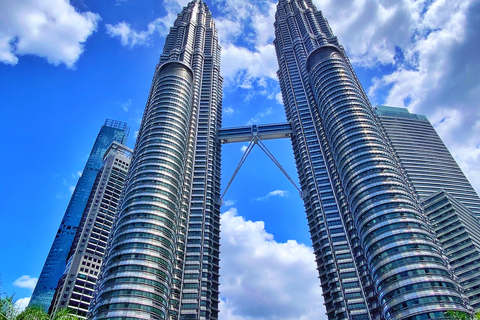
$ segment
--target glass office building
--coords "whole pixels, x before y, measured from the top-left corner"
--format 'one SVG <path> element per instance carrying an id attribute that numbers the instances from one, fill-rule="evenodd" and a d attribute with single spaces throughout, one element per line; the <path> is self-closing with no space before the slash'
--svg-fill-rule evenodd
<path id="1" fill-rule="evenodd" d="M 28 306 L 40 306 L 47 312 L 51 303 L 58 283 L 66 267 L 68 254 L 71 247 L 96 177 L 103 164 L 103 157 L 110 144 L 115 141 L 124 144 L 128 141 L 129 128 L 126 123 L 113 120 L 107 119 L 101 128 L 81 176 L 78 181 L 51 247 L 35 288 L 30 302 Z"/>
<path id="2" fill-rule="evenodd" d="M 470 183 L 437 133 L 432 125 L 424 115 L 410 113 L 406 108 L 398 108 L 386 106 L 377 106 L 376 111 L 402 165 L 421 200 L 437 191 L 444 190 L 461 202 L 480 219 L 480 199 Z"/>
<path id="3" fill-rule="evenodd" d="M 66 269 L 57 286 L 54 298 L 50 307 L 49 313 L 53 314 L 60 309 L 68 308 L 81 319 L 86 319 L 88 311 L 105 253 L 107 242 L 113 223 L 131 159 L 132 150 L 114 141 L 105 154 L 102 168 L 98 173 L 79 227 L 75 236 L 74 242 L 70 250 Z"/>
<path id="4" fill-rule="evenodd" d="M 425 211 L 450 262 L 458 281 L 462 286 L 475 312 L 480 312 L 480 222 L 476 216 L 458 200 L 443 190 L 432 194 L 424 199 L 423 204 Z"/>

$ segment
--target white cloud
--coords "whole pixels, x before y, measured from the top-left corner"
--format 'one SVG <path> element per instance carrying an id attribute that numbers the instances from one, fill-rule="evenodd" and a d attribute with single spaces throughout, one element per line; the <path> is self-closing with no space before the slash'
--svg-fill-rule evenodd
<path id="1" fill-rule="evenodd" d="M 255 50 L 250 50 L 247 48 L 235 45 L 231 43 L 224 43 L 222 46 L 222 75 L 229 81 L 235 81 L 235 83 L 244 87 L 249 88 L 251 83 L 255 80 L 263 78 L 277 79 L 276 72 L 278 68 L 276 60 L 275 50 L 273 44 L 267 44 L 262 46 L 258 46 Z"/>
<path id="2" fill-rule="evenodd" d="M 332 27 L 334 34 L 338 36 L 340 41 L 346 48 L 350 58 L 354 63 L 369 66 L 383 64 L 394 63 L 397 46 L 402 48 L 408 45 L 415 27 L 415 23 L 419 18 L 424 5 L 424 1 L 408 0 L 391 1 L 371 0 L 360 0 L 345 2 L 340 2 L 332 0 L 315 0 L 318 9 L 322 11 Z"/>
<path id="3" fill-rule="evenodd" d="M 278 68 L 273 43 L 274 34 L 273 25 L 276 7 L 276 3 L 267 1 L 260 2 L 254 1 L 243 1 L 221 0 L 217 2 L 218 9 L 223 16 L 216 24 L 219 34 L 219 39 L 222 46 L 222 74 L 225 78 L 227 85 L 235 85 L 247 89 L 252 87 L 253 82 L 258 81 L 265 81 L 266 78 L 276 80 L 276 72 Z"/>
<path id="4" fill-rule="evenodd" d="M 248 121 L 247 122 L 246 124 L 249 125 L 255 124 L 260 122 L 261 119 L 266 117 L 274 113 L 272 106 L 258 113 Z"/>
<path id="5" fill-rule="evenodd" d="M 243 217 L 238 216 L 236 208 L 231 208 L 226 212 L 222 214 L 221 263 L 221 275 L 222 283 L 221 287 L 220 320 L 289 320 L 326 319 L 321 292 L 312 249 L 293 240 L 289 240 L 285 243 L 279 243 L 274 240 L 273 235 L 267 232 L 263 221 L 246 221 Z"/>
<path id="6" fill-rule="evenodd" d="M 228 115 L 228 116 L 233 114 L 236 111 L 231 107 L 225 107 L 227 108 L 223 108 L 223 113 L 224 115 Z"/>
<path id="7" fill-rule="evenodd" d="M 260 201 L 265 200 L 271 197 L 286 197 L 289 195 L 288 191 L 284 190 L 275 190 L 270 192 L 266 195 L 261 197 L 255 198 L 256 201 Z"/>
<path id="8" fill-rule="evenodd" d="M 234 205 L 236 202 L 237 201 L 229 200 L 225 200 L 223 204 L 225 207 L 229 207 Z"/>
<path id="9" fill-rule="evenodd" d="M 17 0 L 15 1 L 2 1 L 2 10 L 0 10 L 0 61 L 6 64 L 14 65 L 18 63 L 18 56 L 30 54 L 45 58 L 53 65 L 64 64 L 71 69 L 84 50 L 84 45 L 88 37 L 96 30 L 100 15 L 90 12 L 78 13 L 68 0 Z"/>
<path id="10" fill-rule="evenodd" d="M 30 289 L 32 290 L 34 289 L 37 282 L 38 278 L 35 278 L 28 275 L 24 275 L 14 281 L 13 285 L 17 287 Z"/>
<path id="11" fill-rule="evenodd" d="M 480 50 L 480 19 L 480 2 L 476 0 L 460 0 L 452 1 L 440 0 L 426 1 L 404 0 L 395 1 L 359 0 L 348 2 L 329 0 L 316 0 L 317 7 L 322 10 L 329 21 L 334 32 L 345 47 L 350 58 L 355 65 L 362 65 L 377 73 L 372 85 L 368 90 L 372 102 L 400 107 L 407 106 L 411 111 L 427 115 L 477 191 L 480 191 L 480 157 L 477 150 L 480 143 L 480 128 L 476 125 L 480 120 L 480 80 L 477 73 L 480 68 L 480 58 L 477 54 Z"/>
<path id="12" fill-rule="evenodd" d="M 27 297 L 19 299 L 15 302 L 15 307 L 17 311 L 18 312 L 22 312 L 28 305 L 31 299 L 31 297 Z"/>
<path id="13" fill-rule="evenodd" d="M 147 31 L 142 31 L 138 32 L 132 29 L 128 23 L 124 22 L 120 22 L 115 25 L 106 24 L 107 34 L 112 37 L 116 37 L 120 38 L 122 46 L 128 46 L 133 47 L 137 45 L 148 45 L 150 40 L 150 36 L 155 32 L 156 26 L 154 22 L 150 23 L 148 27 Z"/>
<path id="14" fill-rule="evenodd" d="M 125 102 L 121 104 L 122 109 L 126 112 L 128 112 L 132 104 L 132 100 L 130 99 Z"/>
<path id="15" fill-rule="evenodd" d="M 151 22 L 147 26 L 147 30 L 141 31 L 134 30 L 129 23 L 123 21 L 114 25 L 106 24 L 107 34 L 115 38 L 119 38 L 123 46 L 127 46 L 131 48 L 138 46 L 151 45 L 152 37 L 156 32 L 163 36 L 167 35 L 169 29 L 173 24 L 180 10 L 189 2 L 184 0 L 166 0 L 163 4 L 164 9 L 167 11 L 166 15 L 158 18 Z"/>
<path id="16" fill-rule="evenodd" d="M 247 151 L 248 147 L 247 145 L 242 145 L 242 147 L 240 149 L 242 153 L 245 153 Z"/>

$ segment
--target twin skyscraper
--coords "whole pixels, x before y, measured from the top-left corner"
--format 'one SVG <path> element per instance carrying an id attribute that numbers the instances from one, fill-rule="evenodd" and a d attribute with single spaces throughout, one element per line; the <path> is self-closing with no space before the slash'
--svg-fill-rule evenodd
<path id="1" fill-rule="evenodd" d="M 278 76 L 296 163 L 328 319 L 376 320 L 399 319 L 407 320 L 446 319 L 447 310 L 471 312 L 480 286 L 479 271 L 475 265 L 480 256 L 480 242 L 473 236 L 480 228 L 476 215 L 480 214 L 480 200 L 439 139 L 426 145 L 433 150 L 442 149 L 442 158 L 414 160 L 425 148 L 415 149 L 415 144 L 426 136 L 438 138 L 426 119 L 396 108 L 372 107 L 345 52 L 320 11 L 316 9 L 311 0 L 280 0 L 277 6 L 274 43 L 279 67 Z M 220 74 L 220 48 L 213 18 L 204 1 L 194 0 L 184 8 L 171 28 L 157 66 L 114 223 L 104 228 L 111 232 L 100 273 L 92 278 L 96 284 L 95 294 L 87 292 L 91 301 L 89 318 L 97 320 L 164 319 L 219 319 L 220 199 L 221 140 L 219 134 L 222 122 L 222 78 Z M 32 299 L 40 303 L 42 277 L 48 277 L 46 269 L 56 257 L 54 251 L 49 256 Z M 81 215 L 77 215 L 71 227 L 61 231 L 74 241 L 73 231 L 79 227 Z M 401 120 L 408 124 L 413 133 L 407 137 L 398 132 Z M 74 290 L 75 282 L 69 287 L 67 273 L 61 282 L 63 292 Z M 85 251 L 78 249 L 83 235 L 77 235 L 75 254 L 84 255 Z M 432 166 L 439 167 L 432 174 L 420 172 Z M 251 130 L 252 139 L 258 139 L 256 130 Z M 469 221 L 469 229 L 462 228 L 463 221 Z M 51 302 L 41 301 L 46 308 Z M 66 259 L 57 264 L 66 266 Z"/>

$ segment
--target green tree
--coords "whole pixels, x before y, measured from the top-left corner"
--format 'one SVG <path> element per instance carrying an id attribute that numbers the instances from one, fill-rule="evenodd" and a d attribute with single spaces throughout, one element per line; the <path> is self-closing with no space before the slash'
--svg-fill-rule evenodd
<path id="1" fill-rule="evenodd" d="M 50 315 L 44 312 L 42 308 L 38 307 L 29 307 L 16 316 L 15 320 L 78 320 L 78 317 L 73 314 L 70 310 L 66 309 L 59 309 L 55 314 Z"/>
<path id="2" fill-rule="evenodd" d="M 472 315 L 466 312 L 456 311 L 447 311 L 447 315 L 448 315 L 450 319 L 455 320 L 480 320 L 480 313 L 478 313 L 474 315 Z"/>
<path id="3" fill-rule="evenodd" d="M 16 316 L 17 312 L 15 305 L 13 301 L 13 296 L 7 296 L 5 295 L 4 297 L 0 298 L 0 320 L 8 320 L 12 319 Z"/>
<path id="4" fill-rule="evenodd" d="M 6 296 L 6 295 L 2 298 L 0 298 L 0 320 L 77 320 L 79 319 L 76 315 L 72 314 L 71 310 L 67 309 L 60 309 L 55 313 L 51 315 L 45 312 L 42 308 L 38 307 L 27 307 L 24 311 L 19 312 L 14 302 L 13 296 Z"/>

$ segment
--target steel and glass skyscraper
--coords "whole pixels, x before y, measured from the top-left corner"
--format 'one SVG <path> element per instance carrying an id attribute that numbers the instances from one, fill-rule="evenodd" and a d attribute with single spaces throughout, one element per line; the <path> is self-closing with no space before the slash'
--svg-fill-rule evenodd
<path id="1" fill-rule="evenodd" d="M 98 172 L 101 168 L 103 164 L 103 155 L 114 140 L 115 141 L 124 144 L 128 141 L 129 128 L 126 123 L 113 120 L 107 119 L 101 128 L 81 176 L 78 181 L 50 250 L 29 304 L 31 306 L 39 306 L 48 311 L 56 289 L 59 279 L 61 278 L 66 266 L 68 254 L 84 211 L 92 188 Z"/>
<path id="2" fill-rule="evenodd" d="M 480 218 L 480 199 L 451 154 L 425 115 L 410 113 L 407 109 L 384 106 L 377 106 L 376 111 L 392 145 L 404 168 L 408 177 L 421 200 L 437 191 L 444 190 L 454 197 Z"/>
<path id="3" fill-rule="evenodd" d="M 432 229 L 421 208 L 413 190 L 345 53 L 321 12 L 316 9 L 311 0 L 280 0 L 277 6 L 275 26 L 275 45 L 279 67 L 278 75 L 288 121 L 292 124 L 292 143 L 304 197 L 308 220 L 329 319 L 407 319 L 412 320 L 444 318 L 444 310 L 466 310 L 467 302 L 452 274 Z"/>
<path id="4" fill-rule="evenodd" d="M 124 196 L 100 277 L 98 291 L 91 309 L 93 319 L 218 319 L 219 244 L 220 194 L 220 143 L 216 136 L 221 123 L 222 79 L 220 75 L 220 50 L 217 33 L 211 14 L 205 3 L 200 0 L 194 0 L 189 3 L 178 16 L 166 39 L 164 50 L 157 65 L 138 136 L 124 191 Z"/>
<path id="5" fill-rule="evenodd" d="M 411 113 L 406 109 L 378 105 L 375 109 L 391 143 L 408 177 L 419 197 L 428 218 L 449 260 L 458 279 L 475 310 L 480 311 L 480 237 L 480 220 L 478 219 L 480 211 L 480 199 L 426 116 Z"/>
<path id="6" fill-rule="evenodd" d="M 48 313 L 54 313 L 63 308 L 69 308 L 78 318 L 85 319 L 94 293 L 94 287 L 99 274 L 105 252 L 107 241 L 121 197 L 122 191 L 131 159 L 132 150 L 114 141 L 104 155 L 104 163 L 97 176 L 73 243 L 69 252 L 67 265 L 62 277 L 59 282 Z"/>
<path id="7" fill-rule="evenodd" d="M 280 130 L 282 137 L 291 136 L 309 226 L 329 319 L 376 320 L 406 320 L 445 319 L 444 310 L 468 311 L 468 303 L 453 275 L 446 258 L 390 143 L 345 53 L 321 12 L 316 9 L 311 0 L 280 0 L 277 6 L 274 41 L 279 65 L 278 76 L 289 124 L 225 130 L 218 136 L 221 123 L 221 100 L 220 53 L 215 26 L 208 8 L 202 0 L 193 0 L 179 15 L 168 36 L 154 76 L 124 191 L 122 204 L 115 223 L 91 312 L 93 319 L 218 319 L 220 143 L 235 140 L 232 136 L 251 132 L 253 141 L 258 141 L 261 131 Z"/>

